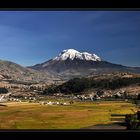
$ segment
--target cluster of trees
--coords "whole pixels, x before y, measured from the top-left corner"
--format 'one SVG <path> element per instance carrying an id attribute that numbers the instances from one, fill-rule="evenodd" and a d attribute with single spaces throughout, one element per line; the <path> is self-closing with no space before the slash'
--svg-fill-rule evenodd
<path id="1" fill-rule="evenodd" d="M 44 93 L 42 94 L 49 94 L 50 95 L 51 94 L 60 92 L 59 88 L 57 87 L 59 86 L 53 85 L 50 86 L 42 92 Z"/>
<path id="2" fill-rule="evenodd" d="M 119 88 L 126 86 L 128 86 L 132 84 L 140 84 L 140 78 L 122 78 L 110 79 L 96 80 L 92 78 L 74 78 L 63 84 L 58 86 L 54 85 L 52 85 L 47 89 L 43 92 L 45 93 L 49 93 L 48 94 L 59 92 L 64 93 L 69 93 L 67 94 L 74 93 L 78 93 L 82 92 L 87 89 L 93 88 L 108 89 L 113 89 L 111 90 Z"/>
<path id="3" fill-rule="evenodd" d="M 125 120 L 125 122 L 127 129 L 131 130 L 130 129 L 132 130 L 135 129 L 139 129 L 140 123 L 140 111 L 139 111 L 135 114 L 130 114 L 126 115 Z"/>
<path id="4" fill-rule="evenodd" d="M 8 93 L 8 90 L 6 88 L 2 87 L 0 89 L 0 94 L 3 93 Z"/>

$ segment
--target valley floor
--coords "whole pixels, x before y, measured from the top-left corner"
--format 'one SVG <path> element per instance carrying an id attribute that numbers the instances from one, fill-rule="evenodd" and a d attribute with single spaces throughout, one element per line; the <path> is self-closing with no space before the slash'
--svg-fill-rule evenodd
<path id="1" fill-rule="evenodd" d="M 130 103 L 122 101 L 97 101 L 95 102 L 75 102 L 74 104 L 65 106 L 61 105 L 41 105 L 38 103 L 17 102 L 1 103 L 0 110 L 0 129 L 79 129 L 83 128 L 87 129 L 96 128 L 94 129 L 102 128 L 100 129 L 106 128 L 104 127 L 100 127 L 97 125 L 102 125 L 100 126 L 106 125 L 107 129 L 107 124 L 109 129 L 113 122 L 114 123 L 119 122 L 116 120 L 123 119 L 124 119 L 124 115 L 123 117 L 118 115 L 117 118 L 119 119 L 113 119 L 112 114 L 118 114 L 123 115 L 128 114 L 132 114 L 137 110 L 136 106 Z M 115 127 L 111 127 L 114 128 L 115 130 Z M 92 127 L 95 126 L 97 127 Z"/>

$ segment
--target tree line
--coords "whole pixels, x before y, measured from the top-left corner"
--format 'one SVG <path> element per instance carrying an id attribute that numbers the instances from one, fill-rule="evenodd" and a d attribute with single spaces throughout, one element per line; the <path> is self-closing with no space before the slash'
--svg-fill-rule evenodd
<path id="1" fill-rule="evenodd" d="M 63 84 L 58 86 L 56 85 L 52 85 L 48 87 L 48 88 L 44 90 L 44 94 L 48 94 L 55 93 L 59 92 L 67 94 L 78 93 L 85 91 L 87 89 L 95 88 L 106 89 L 110 89 L 112 90 L 126 86 L 128 86 L 134 84 L 139 84 L 140 86 L 140 78 L 136 77 L 137 78 L 125 78 L 127 77 L 123 78 L 109 79 L 96 80 L 93 78 L 76 78 L 72 79 L 67 82 L 66 82 Z"/>

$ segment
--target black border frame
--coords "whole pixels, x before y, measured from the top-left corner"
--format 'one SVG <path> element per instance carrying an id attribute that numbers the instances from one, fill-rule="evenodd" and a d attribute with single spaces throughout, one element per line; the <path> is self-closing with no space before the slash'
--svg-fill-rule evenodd
<path id="1" fill-rule="evenodd" d="M 0 1 L 0 11 L 27 11 L 31 10 L 32 11 L 38 11 L 42 10 L 53 11 L 61 10 L 66 11 L 64 10 L 73 11 L 84 11 L 88 10 L 92 11 L 92 10 L 96 11 L 97 10 L 102 11 L 106 10 L 121 11 L 119 10 L 126 11 L 135 11 L 140 10 L 140 6 L 139 1 L 130 1 L 126 0 L 123 2 L 124 1 L 115 0 L 117 1 L 112 0 L 108 1 L 102 0 L 98 0 L 94 1 L 90 0 L 85 2 L 79 0 L 75 1 L 74 2 L 65 0 L 57 1 L 47 1 L 45 0 L 41 1 L 41 0 L 37 2 L 36 0 L 34 1 L 22 1 L 18 0 L 18 1 L 9 0 L 9 3 L 7 0 L 5 1 Z M 70 139 L 75 140 L 80 139 L 112 139 L 110 140 L 119 139 L 133 139 L 138 136 L 139 138 L 140 132 L 140 131 L 119 131 L 111 130 L 113 131 L 99 130 L 84 130 L 80 129 L 82 130 L 0 130 L 0 139 L 4 140 L 7 139 L 15 140 L 18 139 L 18 140 L 23 139 L 49 139 L 66 140 Z"/>

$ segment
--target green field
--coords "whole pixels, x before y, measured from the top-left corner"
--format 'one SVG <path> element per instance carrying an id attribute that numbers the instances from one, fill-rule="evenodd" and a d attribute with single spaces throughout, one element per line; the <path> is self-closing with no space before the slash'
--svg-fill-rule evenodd
<path id="1" fill-rule="evenodd" d="M 104 124 L 108 124 L 112 123 L 111 120 L 111 114 L 130 114 L 135 113 L 132 111 L 137 109 L 136 108 L 133 104 L 125 102 L 119 101 L 100 101 L 102 102 L 86 103 L 88 102 L 83 103 L 77 102 L 71 105 L 67 106 L 55 106 L 42 105 L 35 103 L 2 103 L 8 106 L 0 106 L 0 128 L 3 129 L 77 129 L 90 126 L 93 125 Z"/>

